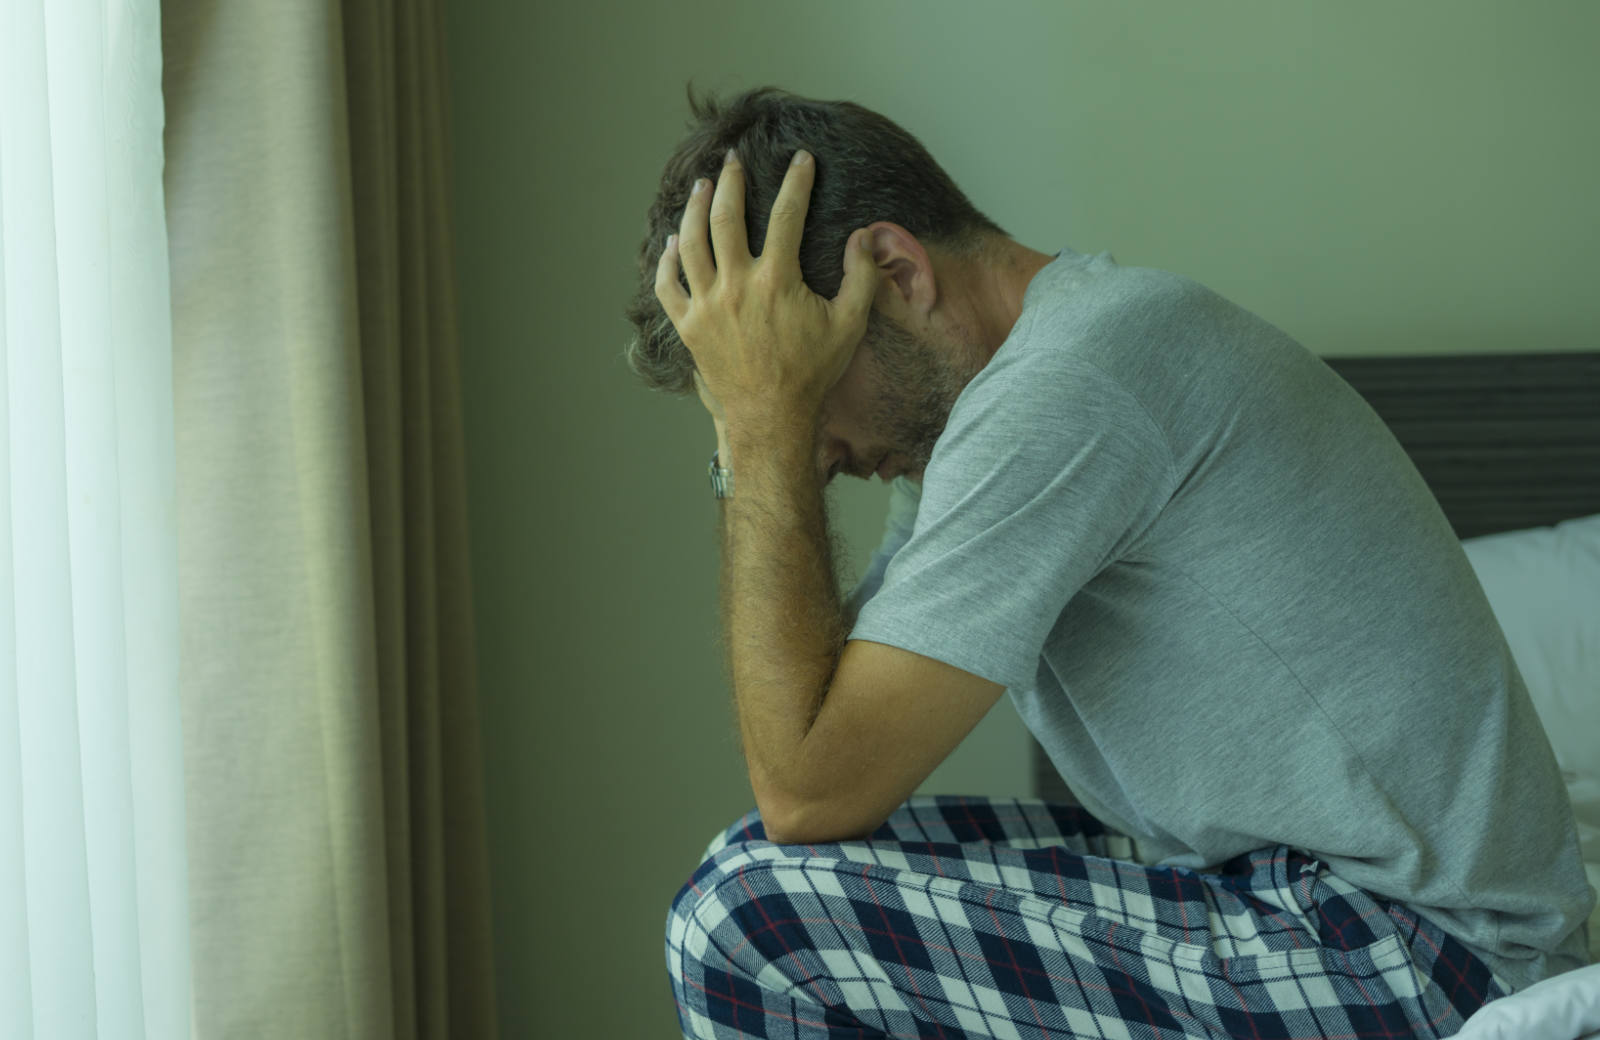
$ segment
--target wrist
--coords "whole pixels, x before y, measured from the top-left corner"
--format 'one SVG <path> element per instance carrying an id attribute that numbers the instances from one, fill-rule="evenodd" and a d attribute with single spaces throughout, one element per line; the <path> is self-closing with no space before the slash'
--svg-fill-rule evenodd
<path id="1" fill-rule="evenodd" d="M 746 427 L 730 426 L 723 441 L 719 443 L 723 467 L 730 466 L 729 458 L 738 458 L 744 470 L 760 467 L 765 470 L 775 466 L 784 470 L 795 464 L 815 462 L 817 432 L 815 428 L 798 424 L 770 425 L 758 424 Z"/>
<path id="2" fill-rule="evenodd" d="M 720 443 L 727 443 L 733 450 L 745 452 L 766 452 L 782 447 L 801 445 L 809 449 L 814 443 L 818 434 L 819 418 L 817 411 L 794 407 L 781 408 L 747 409 L 726 416 L 718 429 Z"/>

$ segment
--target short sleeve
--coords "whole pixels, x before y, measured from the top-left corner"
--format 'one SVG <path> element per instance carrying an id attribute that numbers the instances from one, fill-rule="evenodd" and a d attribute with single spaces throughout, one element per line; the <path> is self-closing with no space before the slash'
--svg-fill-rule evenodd
<path id="1" fill-rule="evenodd" d="M 928 656 L 1014 689 L 1032 685 L 1046 640 L 1069 600 L 1109 564 L 1128 553 L 1174 491 L 1174 462 L 1163 434 L 1136 397 L 1094 363 L 1069 356 L 997 355 L 960 397 L 925 473 L 912 534 L 887 565 L 881 588 L 863 606 L 850 638 L 888 644 Z"/>

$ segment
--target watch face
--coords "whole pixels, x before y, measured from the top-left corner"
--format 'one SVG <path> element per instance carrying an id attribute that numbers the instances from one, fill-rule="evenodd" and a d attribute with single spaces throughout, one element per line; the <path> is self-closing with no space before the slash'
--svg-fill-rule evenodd
<path id="1" fill-rule="evenodd" d="M 724 499 L 731 496 L 731 471 L 718 466 L 718 456 L 714 453 L 709 469 L 710 480 L 714 495 L 717 499 Z"/>

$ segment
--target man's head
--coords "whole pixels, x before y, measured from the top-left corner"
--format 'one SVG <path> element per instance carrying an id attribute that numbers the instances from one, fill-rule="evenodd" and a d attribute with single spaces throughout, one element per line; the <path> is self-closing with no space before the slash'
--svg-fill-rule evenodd
<path id="1" fill-rule="evenodd" d="M 870 315 L 868 331 L 849 368 L 824 402 L 822 450 L 831 473 L 840 472 L 866 480 L 876 472 L 886 481 L 902 473 L 920 479 L 957 398 L 989 357 L 968 343 L 953 340 L 937 341 L 921 338 L 875 309 Z"/>
<path id="2" fill-rule="evenodd" d="M 884 477 L 900 472 L 920 473 L 957 395 L 997 347 L 981 348 L 988 321 L 971 306 L 984 271 L 1014 265 L 1016 243 L 974 207 L 914 137 L 884 117 L 852 103 L 810 100 L 773 87 L 756 88 L 722 103 L 696 96 L 689 88 L 690 131 L 666 165 L 639 253 L 640 286 L 626 313 L 637 331 L 626 352 L 630 364 L 651 388 L 686 394 L 694 390 L 694 363 L 654 294 L 655 271 L 668 236 L 678 231 L 692 184 L 701 176 L 716 182 L 726 150 L 734 148 L 744 169 L 747 235 L 752 255 L 760 255 L 771 208 L 794 151 L 805 148 L 817 163 L 799 254 L 802 277 L 812 291 L 831 299 L 842 284 L 844 245 L 854 230 L 869 226 L 883 282 L 863 340 L 843 378 L 824 403 L 824 449 L 833 468 L 865 477 L 881 462 Z"/>

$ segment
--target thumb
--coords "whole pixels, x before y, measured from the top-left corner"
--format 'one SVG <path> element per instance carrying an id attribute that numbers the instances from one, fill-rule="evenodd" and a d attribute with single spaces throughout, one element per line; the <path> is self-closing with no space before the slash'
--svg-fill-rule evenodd
<path id="1" fill-rule="evenodd" d="M 859 318 L 864 323 L 878 290 L 879 274 L 872 251 L 871 233 L 866 229 L 861 229 L 852 234 L 847 243 L 844 260 L 844 275 L 839 291 L 832 302 L 846 315 Z"/>

